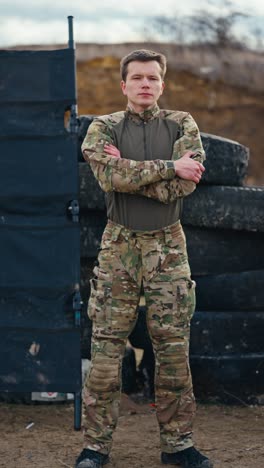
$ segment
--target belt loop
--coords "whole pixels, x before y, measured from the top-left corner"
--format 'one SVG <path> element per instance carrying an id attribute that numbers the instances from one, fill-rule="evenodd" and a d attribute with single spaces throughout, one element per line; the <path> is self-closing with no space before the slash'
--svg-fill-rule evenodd
<path id="1" fill-rule="evenodd" d="M 122 227 L 120 226 L 114 226 L 113 225 L 112 230 L 111 240 L 116 241 L 118 240 L 120 233 L 122 229 Z"/>
<path id="2" fill-rule="evenodd" d="M 171 229 L 168 227 L 164 229 L 164 235 L 165 243 L 167 244 L 171 244 L 172 240 L 172 236 Z"/>

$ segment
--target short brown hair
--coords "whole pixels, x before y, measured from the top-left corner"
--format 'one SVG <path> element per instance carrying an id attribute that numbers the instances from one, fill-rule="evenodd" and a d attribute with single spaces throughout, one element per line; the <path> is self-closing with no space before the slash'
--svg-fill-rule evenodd
<path id="1" fill-rule="evenodd" d="M 161 70 L 161 75 L 162 79 L 164 78 L 166 71 L 166 59 L 165 55 L 149 50 L 144 49 L 141 49 L 133 51 L 121 59 L 120 66 L 120 70 L 121 76 L 123 81 L 126 81 L 127 76 L 128 72 L 128 64 L 133 61 L 139 61 L 144 62 L 151 61 L 153 60 L 158 62 L 160 66 Z"/>

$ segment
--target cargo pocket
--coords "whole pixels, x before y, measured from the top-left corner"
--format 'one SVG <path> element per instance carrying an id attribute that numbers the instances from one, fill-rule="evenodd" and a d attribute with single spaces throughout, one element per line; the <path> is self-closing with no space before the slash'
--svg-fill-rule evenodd
<path id="1" fill-rule="evenodd" d="M 175 282 L 175 287 L 176 309 L 176 318 L 179 326 L 189 326 L 190 322 L 195 310 L 196 301 L 195 290 L 196 283 L 190 279 L 181 279 Z"/>
<path id="2" fill-rule="evenodd" d="M 105 284 L 101 281 L 93 277 L 90 281 L 90 296 L 88 304 L 87 314 L 90 319 L 96 322 L 103 322 L 105 323 L 109 321 L 111 314 L 112 291 L 111 287 Z"/>
<path id="3" fill-rule="evenodd" d="M 186 251 L 180 240 L 172 239 L 170 243 L 166 242 L 161 245 L 160 263 L 159 268 L 160 273 L 164 273 L 169 274 L 173 277 L 178 278 L 182 276 L 190 276 L 190 269 L 187 256 Z"/>

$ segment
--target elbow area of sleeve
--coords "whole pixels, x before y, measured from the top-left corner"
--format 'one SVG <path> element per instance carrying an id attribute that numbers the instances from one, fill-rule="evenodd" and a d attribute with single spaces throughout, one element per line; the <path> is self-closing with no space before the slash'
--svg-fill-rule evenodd
<path id="1" fill-rule="evenodd" d="M 83 157 L 85 161 L 89 162 L 89 158 L 87 149 L 86 148 L 82 146 L 81 149 Z"/>
<path id="2" fill-rule="evenodd" d="M 200 162 L 201 163 L 203 163 L 206 158 L 206 155 L 204 151 L 198 150 L 193 157 L 193 159 L 194 159 Z"/>
<path id="3" fill-rule="evenodd" d="M 182 196 L 180 197 L 185 197 L 189 195 L 194 192 L 196 188 L 196 184 L 193 182 L 188 180 L 184 180 L 182 179 L 180 184 L 181 186 Z"/>

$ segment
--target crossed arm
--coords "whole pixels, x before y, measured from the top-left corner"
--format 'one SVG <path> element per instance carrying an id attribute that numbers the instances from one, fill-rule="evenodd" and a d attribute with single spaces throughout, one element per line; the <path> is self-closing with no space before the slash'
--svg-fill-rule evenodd
<path id="1" fill-rule="evenodd" d="M 138 161 L 122 158 L 119 151 L 113 144 L 111 132 L 106 124 L 98 119 L 93 122 L 90 127 L 82 146 L 84 157 L 90 164 L 93 171 L 102 189 L 106 192 L 114 191 L 138 194 L 158 200 L 164 203 L 168 203 L 180 197 L 186 196 L 194 190 L 201 177 L 204 168 L 201 163 L 204 159 L 204 153 L 201 142 L 198 128 L 192 117 L 188 114 L 183 122 L 183 136 L 175 142 L 172 158 L 168 160 L 142 161 Z"/>
<path id="2" fill-rule="evenodd" d="M 182 123 L 183 127 L 183 135 L 175 142 L 173 150 L 172 159 L 175 163 L 175 170 L 176 176 L 174 179 L 167 181 L 162 181 L 158 183 L 154 183 L 141 189 L 140 192 L 144 196 L 152 198 L 164 203 L 169 203 L 179 198 L 185 197 L 193 192 L 200 180 L 205 169 L 202 163 L 205 159 L 205 153 L 202 144 L 199 130 L 196 123 L 189 113 L 184 119 Z"/>

